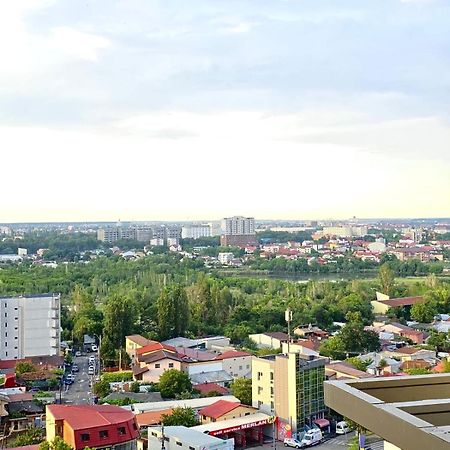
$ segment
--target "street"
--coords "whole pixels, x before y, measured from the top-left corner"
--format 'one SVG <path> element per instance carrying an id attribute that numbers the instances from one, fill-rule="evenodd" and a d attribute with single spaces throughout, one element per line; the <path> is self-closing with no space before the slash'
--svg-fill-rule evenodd
<path id="1" fill-rule="evenodd" d="M 80 371 L 75 373 L 75 380 L 73 384 L 65 388 L 68 390 L 63 390 L 62 395 L 62 403 L 71 404 L 92 404 L 92 394 L 90 384 L 92 376 L 88 375 L 88 356 L 83 356 L 79 357 L 74 357 L 73 362 L 78 365 Z"/>
<path id="2" fill-rule="evenodd" d="M 345 450 L 348 446 L 349 443 L 356 434 L 353 432 L 345 435 L 338 436 L 327 441 L 311 448 L 321 450 Z M 368 449 L 375 450 L 383 450 L 383 441 L 373 443 L 369 444 L 365 447 Z M 261 446 L 250 447 L 254 450 L 273 450 L 273 446 L 270 442 L 265 444 Z M 291 447 L 285 447 L 283 442 L 277 441 L 276 446 L 276 450 L 296 450 Z"/>

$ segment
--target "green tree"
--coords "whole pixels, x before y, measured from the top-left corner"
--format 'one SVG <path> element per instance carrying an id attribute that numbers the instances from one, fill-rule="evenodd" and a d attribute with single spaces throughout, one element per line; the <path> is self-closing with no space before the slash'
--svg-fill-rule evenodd
<path id="1" fill-rule="evenodd" d="M 346 357 L 346 349 L 344 343 L 339 335 L 331 337 L 323 342 L 320 346 L 319 350 L 319 354 L 334 359 L 341 360 Z"/>
<path id="2" fill-rule="evenodd" d="M 341 338 L 346 352 L 353 354 L 363 352 L 367 352 L 378 351 L 380 348 L 380 343 L 378 335 L 373 331 L 368 331 L 364 330 L 364 325 L 360 312 L 349 312 L 346 316 L 347 323 L 342 328 L 338 336 Z"/>
<path id="3" fill-rule="evenodd" d="M 167 287 L 162 290 L 157 302 L 157 314 L 160 339 L 163 340 L 182 335 L 184 335 L 188 325 L 189 317 L 189 307 L 185 289 L 179 284 L 173 286 Z"/>
<path id="4" fill-rule="evenodd" d="M 242 404 L 251 405 L 252 403 L 252 380 L 249 378 L 237 378 L 231 383 L 230 388 L 232 394 L 240 400 Z"/>
<path id="5" fill-rule="evenodd" d="M 23 433 L 16 437 L 11 443 L 11 447 L 20 447 L 28 445 L 33 445 L 40 444 L 45 438 L 45 429 L 34 427 L 28 429 Z"/>
<path id="6" fill-rule="evenodd" d="M 56 436 L 53 440 L 49 441 L 48 440 L 41 442 L 39 446 L 39 450 L 73 450 L 73 447 L 72 447 L 63 440 L 63 438 Z"/>
<path id="7" fill-rule="evenodd" d="M 433 321 L 434 317 L 437 313 L 437 308 L 435 303 L 431 300 L 426 300 L 419 302 L 415 303 L 411 308 L 411 317 L 415 320 L 422 323 L 429 323 Z"/>
<path id="8" fill-rule="evenodd" d="M 17 376 L 20 376 L 25 373 L 36 372 L 36 367 L 31 363 L 27 361 L 22 361 L 24 362 L 18 362 L 15 367 L 15 372 Z"/>
<path id="9" fill-rule="evenodd" d="M 164 414 L 161 417 L 162 423 L 166 426 L 180 426 L 191 427 L 195 426 L 199 424 L 195 412 L 192 408 L 188 407 L 178 407 L 173 409 L 172 413 L 170 415 Z"/>
<path id="10" fill-rule="evenodd" d="M 125 341 L 125 336 L 131 334 L 136 320 L 136 303 L 126 295 L 122 295 L 119 293 L 115 293 L 107 301 L 104 312 L 104 320 L 103 337 L 101 351 L 102 358 L 106 364 L 112 365 L 116 364 L 118 357 L 118 352 L 121 351 Z"/>
<path id="11" fill-rule="evenodd" d="M 366 372 L 367 368 L 373 361 L 372 359 L 362 360 L 360 358 L 356 357 L 351 357 L 346 359 L 346 362 L 350 363 L 353 366 L 357 369 Z"/>
<path id="12" fill-rule="evenodd" d="M 431 330 L 430 336 L 427 341 L 427 344 L 433 346 L 438 351 L 446 352 L 450 351 L 450 340 L 449 333 L 434 331 L 436 330 Z"/>
<path id="13" fill-rule="evenodd" d="M 184 392 L 192 392 L 192 384 L 187 373 L 174 369 L 170 369 L 165 371 L 164 371 L 160 378 L 158 383 L 161 395 L 165 398 L 175 398 L 177 394 L 181 394 Z"/>
<path id="14" fill-rule="evenodd" d="M 394 291 L 395 285 L 395 277 L 393 271 L 388 263 L 385 263 L 380 267 L 378 277 L 382 292 L 387 295 L 392 296 Z"/>
<path id="15" fill-rule="evenodd" d="M 104 398 L 105 397 L 111 393 L 110 384 L 109 380 L 103 379 L 93 385 L 93 392 L 96 396 L 100 398 Z"/>

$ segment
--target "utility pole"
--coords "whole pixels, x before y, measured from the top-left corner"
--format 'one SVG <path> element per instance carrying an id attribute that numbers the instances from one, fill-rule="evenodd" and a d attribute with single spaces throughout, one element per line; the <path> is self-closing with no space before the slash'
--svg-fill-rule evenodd
<path id="1" fill-rule="evenodd" d="M 165 440 L 164 427 L 164 423 L 161 423 L 161 450 L 165 450 Z"/>
<path id="2" fill-rule="evenodd" d="M 276 450 L 276 420 L 274 420 L 273 425 L 273 449 Z M 275 408 L 273 412 L 275 419 L 276 417 Z"/>
<path id="3" fill-rule="evenodd" d="M 293 315 L 292 314 L 292 310 L 288 307 L 285 312 L 285 319 L 287 323 L 288 329 L 288 353 L 290 352 L 290 348 L 291 336 L 290 324 L 292 320 Z"/>

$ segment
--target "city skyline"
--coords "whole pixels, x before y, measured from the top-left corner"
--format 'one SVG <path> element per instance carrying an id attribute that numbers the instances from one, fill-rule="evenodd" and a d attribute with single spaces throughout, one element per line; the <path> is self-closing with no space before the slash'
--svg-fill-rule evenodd
<path id="1" fill-rule="evenodd" d="M 441 0 L 384 0 L 374 3 L 360 0 L 299 2 L 281 1 L 237 1 L 199 2 L 186 8 L 185 2 L 99 2 L 83 5 L 38 0 L 5 4 L 0 19 L 0 52 L 6 62 L 0 71 L 0 162 L 3 191 L 0 203 L 0 222 L 103 221 L 199 220 L 237 215 L 283 220 L 317 219 L 449 217 L 450 132 L 448 35 L 450 4 Z"/>

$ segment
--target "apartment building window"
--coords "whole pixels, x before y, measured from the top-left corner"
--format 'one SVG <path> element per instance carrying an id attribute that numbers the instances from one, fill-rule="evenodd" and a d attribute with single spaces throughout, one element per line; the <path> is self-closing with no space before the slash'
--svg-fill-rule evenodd
<path id="1" fill-rule="evenodd" d="M 242 370 L 242 366 L 239 366 L 239 370 Z"/>
<path id="2" fill-rule="evenodd" d="M 258 372 L 257 375 L 257 380 L 260 381 L 262 377 L 263 373 L 262 375 L 262 372 Z"/>
<path id="3" fill-rule="evenodd" d="M 155 432 L 151 432 L 151 434 L 153 437 L 157 437 L 157 433 Z"/>
<path id="4" fill-rule="evenodd" d="M 108 434 L 109 434 L 107 430 L 102 430 L 99 432 L 99 436 L 101 439 L 105 439 L 108 438 Z"/>
<path id="5" fill-rule="evenodd" d="M 5 312 L 5 319 L 7 316 L 7 312 Z"/>
<path id="6" fill-rule="evenodd" d="M 261 394 L 263 391 L 263 387 L 258 386 L 258 394 Z"/>
<path id="7" fill-rule="evenodd" d="M 191 446 L 189 446 L 189 450 L 195 450 L 195 448 Z"/>
<path id="8" fill-rule="evenodd" d="M 160 364 L 158 363 L 159 364 L 155 364 L 155 368 L 160 368 Z"/>
<path id="9" fill-rule="evenodd" d="M 272 387 L 270 387 L 270 393 L 272 397 L 274 394 L 274 388 Z"/>
<path id="10" fill-rule="evenodd" d="M 273 372 L 270 372 L 270 382 L 273 382 L 274 378 L 274 376 Z"/>
<path id="11" fill-rule="evenodd" d="M 81 433 L 81 441 L 85 442 L 90 440 L 90 436 L 89 433 Z"/>
<path id="12" fill-rule="evenodd" d="M 175 367 L 174 366 L 174 364 L 173 363 L 169 363 L 168 367 L 171 368 Z"/>
<path id="13" fill-rule="evenodd" d="M 250 369 L 250 365 L 248 363 L 246 366 L 246 369 Z"/>
<path id="14" fill-rule="evenodd" d="M 177 446 L 182 446 L 182 443 L 178 441 L 176 443 Z"/>
<path id="15" fill-rule="evenodd" d="M 274 403 L 275 402 L 271 401 L 271 410 L 274 411 Z"/>

